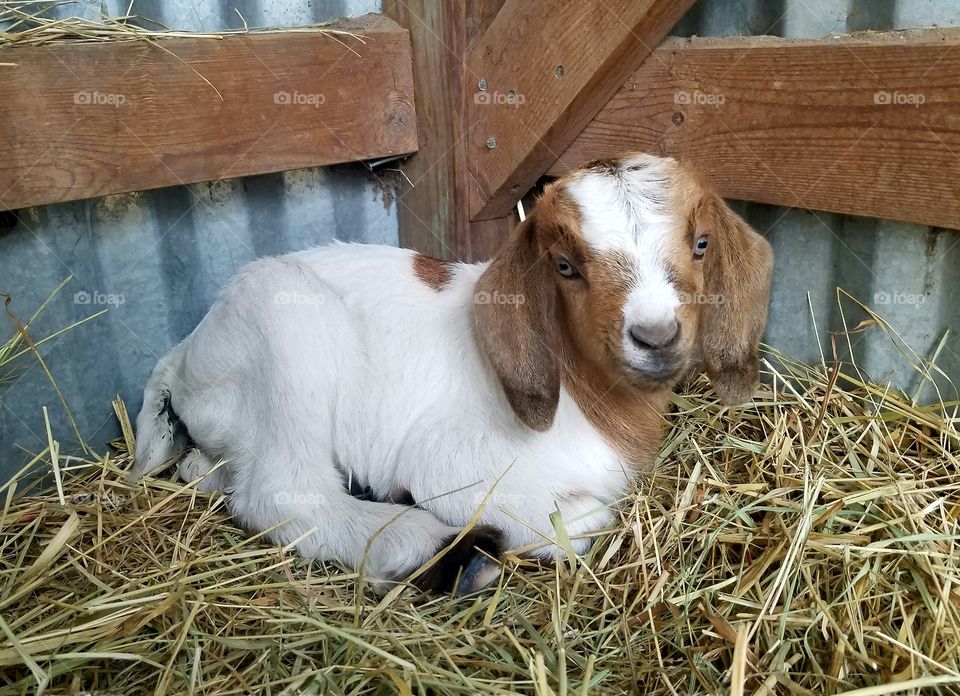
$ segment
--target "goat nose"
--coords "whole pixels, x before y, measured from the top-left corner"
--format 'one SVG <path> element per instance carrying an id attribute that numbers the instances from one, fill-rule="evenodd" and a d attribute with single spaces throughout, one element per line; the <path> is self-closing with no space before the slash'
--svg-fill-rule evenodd
<path id="1" fill-rule="evenodd" d="M 629 329 L 630 336 L 640 348 L 661 349 L 667 346 L 676 338 L 680 326 L 674 317 L 660 321 L 633 325 Z"/>

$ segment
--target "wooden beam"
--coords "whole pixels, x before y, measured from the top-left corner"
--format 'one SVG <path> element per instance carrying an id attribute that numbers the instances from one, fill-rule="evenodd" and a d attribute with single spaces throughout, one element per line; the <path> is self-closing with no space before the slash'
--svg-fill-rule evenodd
<path id="1" fill-rule="evenodd" d="M 407 31 L 381 15 L 367 15 L 331 27 L 363 36 L 354 37 L 317 32 L 275 32 L 232 35 L 224 38 L 169 38 L 154 42 L 132 41 L 6 47 L 0 53 L 0 74 L 0 208 L 9 209 L 129 191 L 408 153 L 417 149 L 410 43 Z"/>
<path id="2" fill-rule="evenodd" d="M 491 221 L 472 226 L 469 217 L 467 135 L 468 129 L 466 102 L 477 80 L 465 70 L 465 55 L 471 42 L 477 39 L 496 15 L 504 0 L 443 0 L 384 0 L 384 12 L 410 31 L 414 60 L 414 73 L 421 150 L 402 166 L 413 185 L 399 195 L 397 200 L 401 244 L 439 258 L 473 261 L 488 258 L 512 229 L 515 220 L 510 213 Z"/>
<path id="3" fill-rule="evenodd" d="M 538 179 L 674 26 L 695 0 L 508 0 L 484 35 L 471 50 L 467 60 L 467 73 L 486 81 L 486 92 L 478 92 L 476 82 L 472 86 L 475 99 L 469 101 L 470 121 L 471 220 L 494 218 L 505 214 Z"/>
<path id="4" fill-rule="evenodd" d="M 725 197 L 889 219 L 960 229 L 960 30 L 920 30 L 887 34 L 869 34 L 814 41 L 801 41 L 750 37 L 667 41 L 652 55 L 549 169 L 556 176 L 583 162 L 633 149 L 688 158 L 701 168 Z"/>

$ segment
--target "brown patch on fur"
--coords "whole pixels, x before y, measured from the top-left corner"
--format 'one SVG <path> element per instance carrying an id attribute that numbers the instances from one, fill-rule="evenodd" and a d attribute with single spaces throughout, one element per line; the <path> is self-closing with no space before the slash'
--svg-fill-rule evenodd
<path id="1" fill-rule="evenodd" d="M 641 389 L 617 375 L 589 362 L 568 348 L 562 362 L 563 384 L 591 424 L 630 467 L 637 470 L 648 470 L 660 448 L 662 436 L 662 427 L 671 389 L 666 387 L 650 391 Z"/>
<path id="2" fill-rule="evenodd" d="M 452 275 L 452 264 L 446 261 L 418 253 L 414 256 L 413 263 L 413 269 L 416 276 L 429 287 L 438 292 L 442 291 L 444 287 L 448 284 Z"/>
<path id="3" fill-rule="evenodd" d="M 612 158 L 610 159 L 596 159 L 586 163 L 578 167 L 577 171 L 585 171 L 611 175 L 615 175 L 621 168 L 621 162 L 619 158 Z"/>
<path id="4" fill-rule="evenodd" d="M 588 358 L 599 363 L 619 360 L 617 352 L 621 344 L 624 328 L 623 309 L 630 291 L 631 273 L 629 260 L 615 254 L 608 254 L 601 257 L 592 258 L 589 269 L 591 285 L 584 307 L 570 311 L 570 333 L 575 336 L 575 343 Z"/>

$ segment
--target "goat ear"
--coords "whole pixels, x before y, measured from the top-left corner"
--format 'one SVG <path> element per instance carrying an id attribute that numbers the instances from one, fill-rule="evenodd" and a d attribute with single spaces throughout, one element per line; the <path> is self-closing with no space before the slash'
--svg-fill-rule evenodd
<path id="1" fill-rule="evenodd" d="M 707 371 L 722 402 L 728 405 L 743 403 L 750 400 L 758 384 L 758 346 L 766 324 L 773 267 L 773 255 L 771 245 L 734 213 L 718 195 L 706 192 L 697 211 L 695 236 L 709 235 L 708 247 L 703 261 L 706 290 L 718 302 L 702 304 L 700 322 L 700 347 Z"/>
<path id="2" fill-rule="evenodd" d="M 537 238 L 537 210 L 532 215 L 519 224 L 480 278 L 475 289 L 474 312 L 477 341 L 492 366 L 514 412 L 525 425 L 537 431 L 545 431 L 551 426 L 558 406 L 560 386 L 559 366 L 555 354 L 558 331 L 557 327 L 555 290 L 550 277 L 549 258 L 541 253 Z"/>

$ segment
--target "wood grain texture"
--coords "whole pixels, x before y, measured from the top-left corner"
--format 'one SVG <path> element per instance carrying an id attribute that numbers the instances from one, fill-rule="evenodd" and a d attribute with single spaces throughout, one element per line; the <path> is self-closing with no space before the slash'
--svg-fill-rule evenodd
<path id="1" fill-rule="evenodd" d="M 386 17 L 371 15 L 343 22 L 335 27 L 362 34 L 362 38 L 293 31 L 229 36 L 222 38 L 170 38 L 154 44 L 137 41 L 6 48 L 0 51 L 0 62 L 17 64 L 0 68 L 0 208 L 9 209 L 122 192 L 408 153 L 417 150 L 417 141 L 409 33 Z"/>
<path id="2" fill-rule="evenodd" d="M 667 40 L 604 107 L 549 170 L 557 176 L 586 161 L 635 149 L 690 159 L 704 171 L 721 194 L 725 197 L 960 229 L 960 32 L 953 30 L 922 30 L 887 34 L 868 34 L 816 41 L 798 41 L 751 37 L 720 39 Z"/>
<path id="3" fill-rule="evenodd" d="M 505 214 L 534 183 L 655 48 L 695 0 L 508 0 L 482 38 L 476 41 L 467 58 L 467 72 L 487 80 L 488 89 L 470 101 L 469 151 L 471 178 L 471 220 L 494 218 Z M 487 140 L 496 139 L 496 148 L 488 147 Z"/>
<path id="4" fill-rule="evenodd" d="M 465 69 L 465 54 L 471 42 L 479 39 L 505 0 L 473 0 L 442 2 L 435 0 L 384 0 L 384 13 L 409 29 L 414 58 L 420 150 L 402 166 L 413 186 L 401 192 L 397 200 L 401 244 L 438 258 L 472 261 L 488 258 L 514 226 L 513 216 L 508 214 L 486 224 L 471 225 L 469 214 L 467 136 L 470 127 L 467 121 L 466 100 L 475 88 L 477 78 Z"/>

